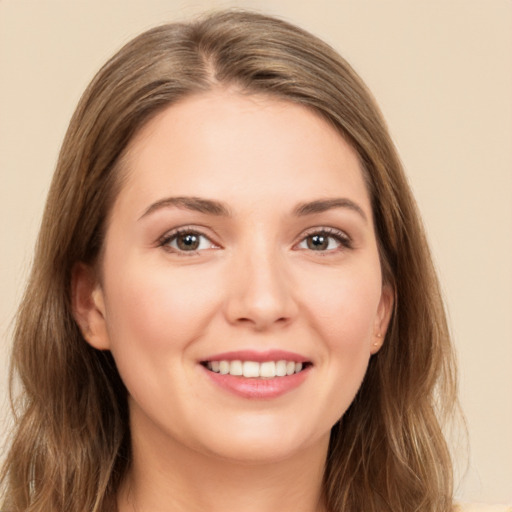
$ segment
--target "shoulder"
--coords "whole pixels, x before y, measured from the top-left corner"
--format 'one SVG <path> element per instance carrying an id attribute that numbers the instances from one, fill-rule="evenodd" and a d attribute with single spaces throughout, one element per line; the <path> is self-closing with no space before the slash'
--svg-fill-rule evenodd
<path id="1" fill-rule="evenodd" d="M 478 503 L 458 503 L 454 508 L 453 512 L 512 512 L 512 505 L 494 505 Z"/>

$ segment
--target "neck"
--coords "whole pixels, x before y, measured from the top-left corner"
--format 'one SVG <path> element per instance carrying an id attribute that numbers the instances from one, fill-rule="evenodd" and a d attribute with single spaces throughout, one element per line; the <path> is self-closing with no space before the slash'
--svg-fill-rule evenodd
<path id="1" fill-rule="evenodd" d="M 325 512 L 322 489 L 324 467 L 329 439 L 324 439 L 283 460 L 262 461 L 251 463 L 229 460 L 192 450 L 167 438 L 164 443 L 146 437 L 142 438 L 132 438 L 132 464 L 120 490 L 118 501 L 118 512 L 197 512 L 207 510 L 211 512 L 224 512 L 229 509 L 243 512 Z"/>

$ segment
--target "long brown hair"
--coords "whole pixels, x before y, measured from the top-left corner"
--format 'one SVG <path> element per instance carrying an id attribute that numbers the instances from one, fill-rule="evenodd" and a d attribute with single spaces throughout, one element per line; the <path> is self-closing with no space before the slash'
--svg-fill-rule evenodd
<path id="1" fill-rule="evenodd" d="M 72 316 L 70 301 L 71 270 L 78 261 L 94 263 L 101 250 L 106 218 L 120 185 L 118 171 L 126 145 L 152 116 L 186 96 L 219 87 L 234 86 L 243 93 L 268 94 L 309 107 L 329 121 L 358 152 L 371 198 L 384 278 L 395 290 L 395 310 L 382 350 L 371 359 L 366 377 L 352 405 L 332 430 L 324 482 L 327 507 L 330 512 L 415 512 L 446 512 L 452 505 L 452 473 L 449 452 L 442 431 L 443 420 L 450 415 L 455 403 L 455 372 L 454 361 L 439 287 L 417 210 L 398 157 L 381 115 L 365 85 L 343 58 L 316 37 L 286 22 L 251 12 L 223 11 L 192 22 L 165 25 L 146 32 L 127 44 L 101 69 L 83 95 L 66 134 L 47 202 L 30 279 L 16 320 L 11 377 L 20 381 L 21 392 L 15 401 L 16 423 L 3 473 L 4 512 L 105 512 L 115 509 L 115 494 L 131 460 L 126 391 L 110 354 L 95 350 L 85 342 Z"/>

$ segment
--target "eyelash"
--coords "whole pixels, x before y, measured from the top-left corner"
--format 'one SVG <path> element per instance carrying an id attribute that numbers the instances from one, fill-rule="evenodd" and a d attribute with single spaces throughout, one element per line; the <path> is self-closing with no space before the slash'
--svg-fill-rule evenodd
<path id="1" fill-rule="evenodd" d="M 218 247 L 210 238 L 199 231 L 192 228 L 182 227 L 164 235 L 164 236 L 160 238 L 158 242 L 158 246 L 162 247 L 170 252 L 171 252 L 180 256 L 191 256 L 197 254 L 202 250 L 193 250 L 187 251 L 176 248 L 170 247 L 169 244 L 176 240 L 183 235 L 193 235 L 199 238 L 203 238 L 209 241 L 211 245 Z"/>
<path id="2" fill-rule="evenodd" d="M 344 249 L 353 249 L 352 239 L 343 231 L 333 228 L 322 227 L 324 228 L 315 228 L 305 233 L 299 243 L 301 244 L 307 242 L 308 237 L 318 236 L 325 237 L 329 239 L 334 239 L 339 246 L 333 249 L 323 251 L 321 250 L 305 249 L 312 252 L 316 252 L 321 256 L 325 256 Z"/>
<path id="3" fill-rule="evenodd" d="M 334 239 L 338 245 L 335 249 L 321 250 L 317 250 L 306 248 L 303 249 L 318 253 L 321 257 L 345 249 L 352 249 L 353 247 L 351 238 L 347 234 L 340 230 L 333 228 L 327 228 L 323 227 L 312 229 L 304 234 L 296 246 L 303 243 L 307 243 L 307 238 L 315 236 L 325 237 L 329 239 Z M 212 246 L 219 247 L 207 236 L 195 229 L 186 227 L 182 227 L 164 235 L 158 240 L 158 245 L 171 252 L 180 256 L 193 256 L 205 249 L 186 250 L 170 247 L 171 243 L 183 235 L 193 235 L 208 240 Z"/>

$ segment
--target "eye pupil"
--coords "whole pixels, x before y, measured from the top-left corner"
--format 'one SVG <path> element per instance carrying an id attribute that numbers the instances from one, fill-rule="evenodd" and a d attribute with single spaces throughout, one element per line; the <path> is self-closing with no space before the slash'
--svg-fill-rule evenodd
<path id="1" fill-rule="evenodd" d="M 196 234 L 188 233 L 190 234 L 185 234 L 178 237 L 177 241 L 177 245 L 179 249 L 187 251 L 188 250 L 196 250 L 199 245 L 199 238 Z"/>
<path id="2" fill-rule="evenodd" d="M 316 250 L 320 250 L 327 249 L 329 242 L 329 237 L 322 235 L 316 234 L 318 235 L 313 235 L 309 237 L 308 236 L 307 244 L 309 249 Z"/>

